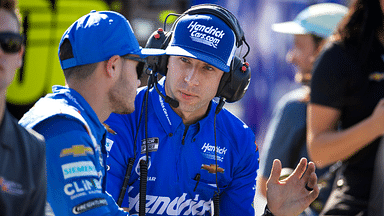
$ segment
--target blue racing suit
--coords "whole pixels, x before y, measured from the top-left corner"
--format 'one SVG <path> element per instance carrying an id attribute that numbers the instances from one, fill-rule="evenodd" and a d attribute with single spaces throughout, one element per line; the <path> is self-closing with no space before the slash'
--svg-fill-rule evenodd
<path id="1" fill-rule="evenodd" d="M 106 193 L 106 178 L 105 173 L 106 151 L 105 147 L 106 141 L 106 129 L 100 122 L 96 114 L 91 107 L 79 93 L 72 89 L 60 86 L 53 86 L 53 93 L 46 96 L 38 101 L 32 109 L 24 115 L 19 124 L 27 128 L 31 128 L 43 135 L 46 141 L 47 181 L 47 197 L 48 205 L 46 211 L 53 215 L 127 215 L 127 213 L 118 208 L 117 204 L 110 195 Z"/>
<path id="2" fill-rule="evenodd" d="M 256 173 L 259 166 L 258 161 L 259 156 L 254 134 L 245 124 L 224 108 L 217 116 L 215 129 L 214 126 L 214 117 L 217 103 L 212 101 L 206 116 L 196 123 L 188 126 L 183 124 L 182 120 L 153 88 L 149 90 L 148 109 L 148 163 L 146 209 L 146 215 L 211 215 L 211 202 L 216 191 L 220 190 L 220 215 L 254 215 L 253 201 L 255 193 Z M 112 114 L 105 123 L 110 127 L 107 140 L 107 148 L 109 155 L 107 159 L 108 169 L 107 191 L 117 200 L 123 184 L 129 158 L 136 158 L 130 177 L 128 188 L 125 194 L 122 207 L 129 207 L 131 215 L 139 212 L 140 174 L 139 160 L 146 159 L 145 118 L 145 109 L 143 112 L 140 126 L 138 125 L 142 109 L 142 105 L 147 87 L 139 89 L 135 104 L 136 110 L 132 114 L 126 115 Z M 159 83 L 159 89 L 164 95 L 164 77 Z M 216 185 L 216 170 L 215 149 L 217 149 L 217 175 L 218 189 Z M 138 129 L 137 142 L 133 144 Z"/>

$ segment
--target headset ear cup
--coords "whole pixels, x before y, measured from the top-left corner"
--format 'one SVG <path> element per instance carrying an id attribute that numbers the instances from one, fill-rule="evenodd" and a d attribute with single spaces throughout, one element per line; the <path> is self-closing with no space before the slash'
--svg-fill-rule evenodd
<path id="1" fill-rule="evenodd" d="M 247 90 L 250 82 L 251 70 L 248 64 L 243 63 L 239 57 L 235 56 L 231 64 L 231 69 L 228 73 L 224 73 L 219 85 L 218 91 L 216 96 L 225 98 L 227 102 L 231 103 L 239 100 L 243 97 Z"/>
<path id="2" fill-rule="evenodd" d="M 164 32 L 163 29 L 159 29 L 155 31 L 154 31 L 149 38 L 146 43 L 145 48 L 149 48 L 164 49 L 167 47 L 171 37 L 171 33 Z M 148 66 L 147 64 L 144 68 L 150 67 L 160 74 L 164 76 L 166 75 L 167 69 L 167 65 L 169 56 L 165 55 L 161 55 L 163 56 L 157 56 L 155 60 L 148 61 Z"/>

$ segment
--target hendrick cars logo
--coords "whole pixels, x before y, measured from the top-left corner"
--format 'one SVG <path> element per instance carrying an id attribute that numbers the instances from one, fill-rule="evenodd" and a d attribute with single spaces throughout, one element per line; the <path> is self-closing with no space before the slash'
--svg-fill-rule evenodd
<path id="1" fill-rule="evenodd" d="M 217 48 L 217 46 L 225 34 L 223 30 L 219 30 L 217 27 L 211 26 L 207 26 L 197 23 L 199 22 L 192 21 L 188 26 L 187 28 L 191 34 L 190 36 L 192 40 L 196 42 L 205 44 L 212 47 Z"/>

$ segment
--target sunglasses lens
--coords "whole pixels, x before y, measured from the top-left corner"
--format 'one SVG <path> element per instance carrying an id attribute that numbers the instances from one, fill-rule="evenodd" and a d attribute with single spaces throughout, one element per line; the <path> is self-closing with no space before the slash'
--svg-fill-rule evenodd
<path id="1" fill-rule="evenodd" d="M 136 70 L 138 79 L 140 79 L 142 76 L 144 71 L 144 67 L 145 63 L 141 62 L 139 62 L 136 67 Z"/>
<path id="2" fill-rule="evenodd" d="M 22 44 L 23 40 L 21 35 L 13 33 L 0 33 L 0 39 L 1 47 L 5 53 L 15 53 L 20 51 Z"/>

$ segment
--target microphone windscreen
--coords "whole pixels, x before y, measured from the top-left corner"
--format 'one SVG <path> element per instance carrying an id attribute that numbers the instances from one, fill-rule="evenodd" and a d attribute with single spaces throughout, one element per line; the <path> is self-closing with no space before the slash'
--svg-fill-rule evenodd
<path id="1" fill-rule="evenodd" d="M 170 104 L 173 108 L 177 108 L 179 106 L 179 102 L 177 100 L 173 99 L 168 96 L 167 97 L 166 95 L 165 102 Z"/>

